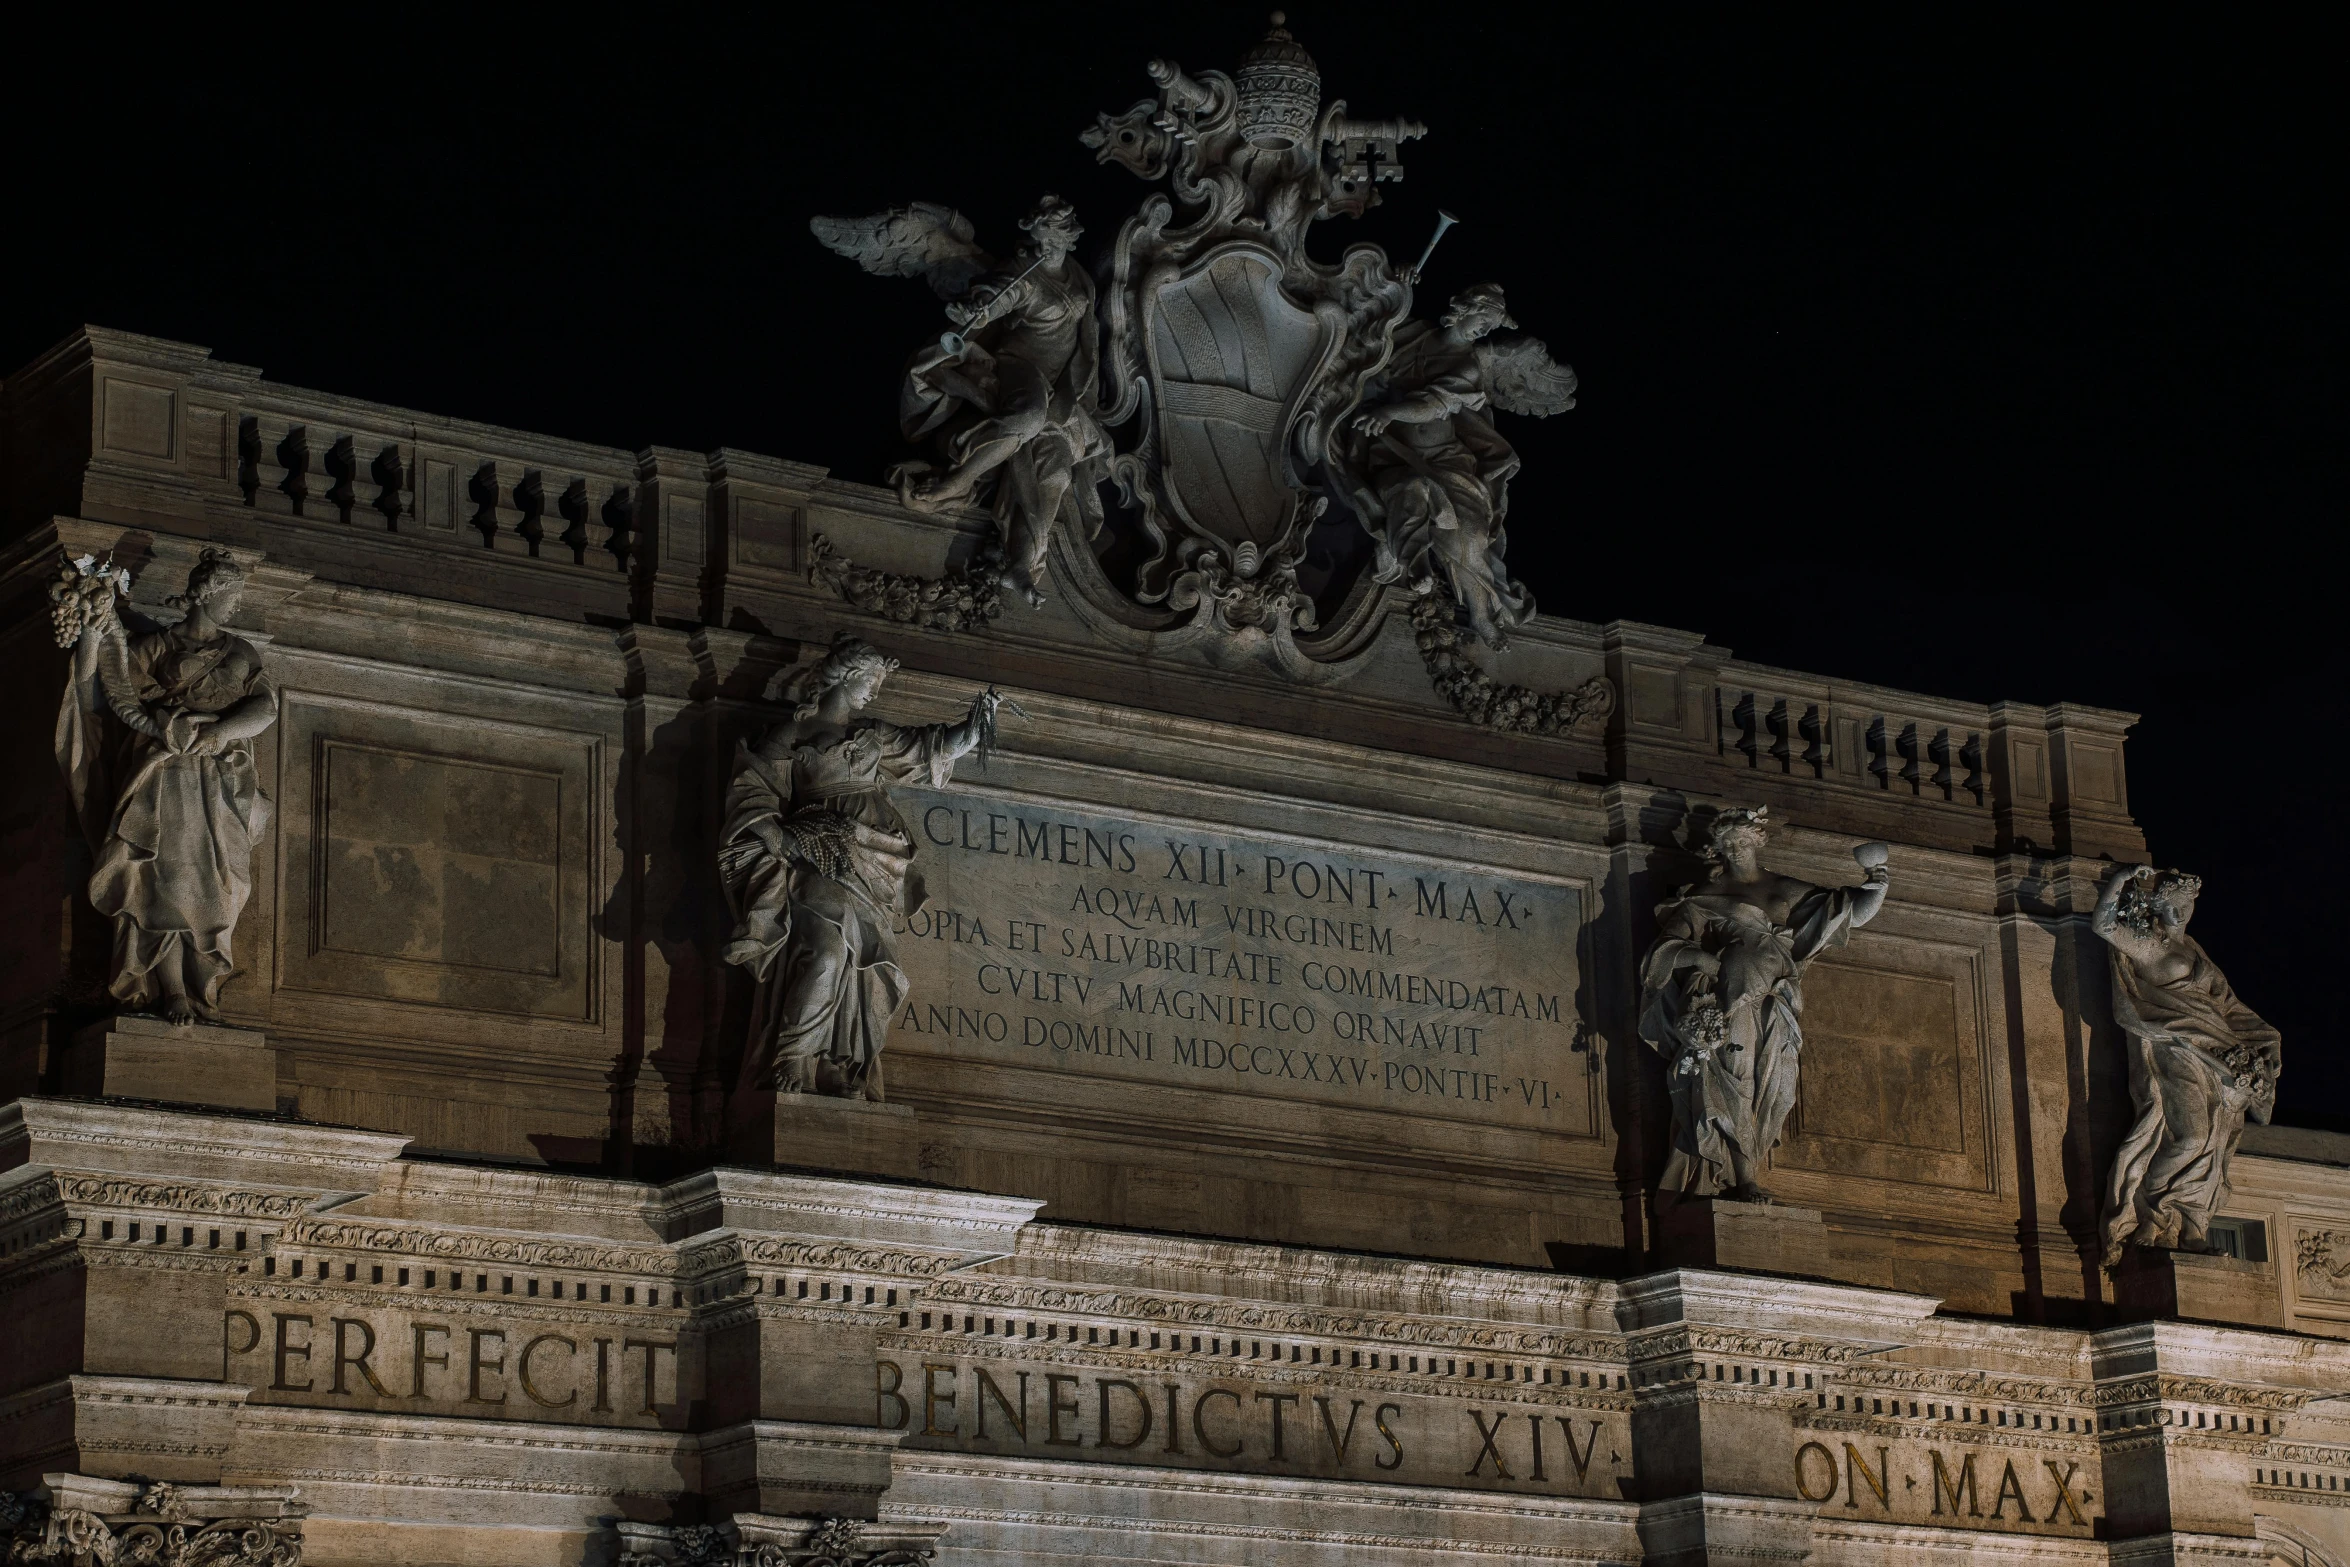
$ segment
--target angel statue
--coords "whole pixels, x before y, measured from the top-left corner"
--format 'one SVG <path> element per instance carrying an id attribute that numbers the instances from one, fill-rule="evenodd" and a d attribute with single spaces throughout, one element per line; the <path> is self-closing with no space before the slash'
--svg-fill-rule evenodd
<path id="1" fill-rule="evenodd" d="M 889 1025 L 910 990 L 897 958 L 893 928 L 927 902 L 913 836 L 891 803 L 887 786 L 913 776 L 944 786 L 960 758 L 991 745 L 1000 698 L 992 688 L 980 693 L 962 723 L 901 727 L 860 715 L 899 662 L 845 632 L 822 661 L 793 677 L 782 693 L 792 712 L 753 747 L 739 745 L 718 864 L 736 924 L 722 957 L 750 971 L 757 985 L 741 1079 L 744 1087 L 882 1101 L 881 1054 Z"/>
<path id="2" fill-rule="evenodd" d="M 1480 640 L 1497 649 L 1535 610 L 1530 594 L 1505 568 L 1507 485 L 1519 466 L 1518 454 L 1493 426 L 1491 408 L 1542 418 L 1573 408 L 1577 381 L 1572 369 L 1551 359 L 1542 341 L 1514 330 L 1500 286 L 1481 282 L 1454 296 L 1439 328 L 1415 319 L 1396 330 L 1392 357 L 1368 389 L 1338 454 L 1341 476 L 1375 544 L 1374 578 L 1426 588 L 1439 565 Z"/>
<path id="3" fill-rule="evenodd" d="M 1665 1059 L 1673 1113 L 1672 1144 L 1659 1189 L 1743 1201 L 1766 1201 L 1757 1177 L 1796 1100 L 1802 1040 L 1802 980 L 1808 963 L 1877 915 L 1890 887 L 1885 844 L 1863 843 L 1852 851 L 1864 874 L 1863 885 L 1826 888 L 1765 870 L 1758 859 L 1769 829 L 1766 808 L 1724 808 L 1711 821 L 1704 856 L 1711 870 L 1706 882 L 1683 889 L 1657 908 L 1658 936 L 1643 959 L 1640 1033 Z"/>
<path id="4" fill-rule="evenodd" d="M 253 741 L 277 720 L 277 694 L 253 645 L 223 628 L 236 612 L 248 574 L 226 551 L 207 547 L 190 575 L 185 593 L 169 600 L 184 616 L 167 628 L 117 605 L 129 574 L 86 556 L 66 564 L 50 591 L 59 643 L 74 650 L 56 733 L 56 754 L 95 860 L 88 896 L 115 927 L 109 992 L 127 1008 L 181 1024 L 219 1021 L 220 990 L 232 972 L 231 935 L 251 888 L 250 858 L 270 815 L 253 756 Z"/>
<path id="5" fill-rule="evenodd" d="M 814 217 L 810 227 L 822 244 L 880 276 L 922 276 L 947 304 L 945 313 L 955 328 L 911 356 L 900 398 L 900 424 L 908 441 L 932 440 L 941 461 L 911 460 L 892 470 L 902 498 L 912 508 L 930 513 L 972 503 L 988 488 L 1004 545 L 1003 586 L 1040 606 L 1051 527 L 1065 514 L 1091 538 L 1103 524 L 1099 489 L 1113 448 L 1096 417 L 1099 364 L 1092 277 L 1070 255 L 1082 232 L 1073 208 L 1049 193 L 1020 225 L 1030 238 L 1009 265 L 1000 265 L 975 243 L 969 219 L 940 205 L 918 203 L 861 219 Z"/>
<path id="6" fill-rule="evenodd" d="M 2105 1231 L 2105 1262 L 2114 1265 L 2128 1243 L 2191 1252 L 2211 1252 L 2208 1226 L 2228 1195 L 2228 1169 L 2248 1119 L 2266 1124 L 2273 1110 L 2281 1067 L 2281 1036 L 2236 997 L 2225 978 L 2187 930 L 2201 885 L 2197 876 L 2140 865 L 2119 870 L 2108 884 L 2092 917 L 2092 929 L 2110 945 L 2113 1010 L 2130 1043 L 2129 1079 L 2135 1115 L 2110 1174 Z"/>

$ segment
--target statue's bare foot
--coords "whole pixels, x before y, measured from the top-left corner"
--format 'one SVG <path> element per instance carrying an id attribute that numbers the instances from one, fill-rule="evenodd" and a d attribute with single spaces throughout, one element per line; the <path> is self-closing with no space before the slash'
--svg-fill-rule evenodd
<path id="1" fill-rule="evenodd" d="M 175 1026 L 188 1026 L 200 1021 L 201 1014 L 193 1001 L 184 996 L 167 999 L 160 1013 L 165 1021 Z"/>
<path id="2" fill-rule="evenodd" d="M 1727 1200 L 1761 1204 L 1767 1204 L 1770 1200 L 1763 1190 L 1754 1182 L 1744 1182 L 1729 1187 L 1722 1194 Z"/>
<path id="3" fill-rule="evenodd" d="M 1047 601 L 1046 597 L 1028 576 L 1007 567 L 998 577 L 998 585 L 1005 590 L 1016 594 L 1033 609 L 1043 607 Z"/>

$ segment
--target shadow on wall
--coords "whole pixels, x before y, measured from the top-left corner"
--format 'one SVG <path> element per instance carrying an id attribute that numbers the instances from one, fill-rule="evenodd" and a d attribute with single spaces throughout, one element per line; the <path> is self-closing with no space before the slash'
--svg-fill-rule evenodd
<path id="1" fill-rule="evenodd" d="M 686 701 L 674 705 L 638 691 L 628 722 L 628 746 L 613 797 L 613 838 L 625 869 L 597 922 L 599 934 L 624 962 L 625 1039 L 611 1071 L 612 1132 L 604 1148 L 587 1148 L 584 1139 L 533 1137 L 533 1143 L 550 1162 L 592 1164 L 613 1173 L 658 1181 L 718 1162 L 723 1155 L 724 1108 L 751 996 L 747 978 L 718 960 L 731 923 L 716 860 L 735 748 L 773 721 L 772 696 L 778 667 L 790 668 L 798 647 L 759 638 L 755 649 L 740 635 L 694 633 L 688 646 L 698 669 Z M 675 634 L 638 628 L 647 641 Z"/>

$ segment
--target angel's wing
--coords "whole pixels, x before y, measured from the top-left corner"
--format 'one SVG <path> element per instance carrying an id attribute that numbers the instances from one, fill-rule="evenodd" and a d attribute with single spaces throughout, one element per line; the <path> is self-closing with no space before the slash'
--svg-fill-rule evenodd
<path id="1" fill-rule="evenodd" d="M 1477 355 L 1489 398 L 1495 406 L 1509 412 L 1540 417 L 1556 414 L 1574 408 L 1578 379 L 1570 366 L 1553 361 L 1542 341 L 1524 333 L 1510 332 L 1487 337 L 1477 344 Z"/>
<path id="2" fill-rule="evenodd" d="M 862 218 L 813 217 L 809 224 L 816 238 L 831 251 L 854 260 L 867 271 L 882 276 L 921 276 L 941 299 L 958 299 L 976 278 L 994 268 L 994 260 L 975 243 L 972 223 L 959 212 L 941 205 L 919 202 Z"/>

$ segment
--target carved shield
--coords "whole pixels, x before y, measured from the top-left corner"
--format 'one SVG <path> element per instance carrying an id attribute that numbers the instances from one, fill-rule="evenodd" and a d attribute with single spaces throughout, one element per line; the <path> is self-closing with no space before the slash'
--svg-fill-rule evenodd
<path id="1" fill-rule="evenodd" d="M 1239 242 L 1223 246 L 1145 291 L 1145 339 L 1156 395 L 1163 489 L 1168 501 L 1192 527 L 1234 546 L 1246 541 L 1268 548 L 1288 529 L 1298 500 L 1287 457 L 1290 434 L 1306 396 L 1341 344 L 1344 319 L 1335 306 L 1303 309 L 1282 293 L 1278 258 L 1258 244 Z"/>

